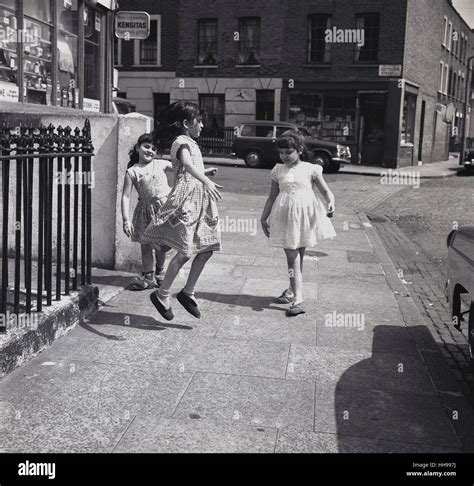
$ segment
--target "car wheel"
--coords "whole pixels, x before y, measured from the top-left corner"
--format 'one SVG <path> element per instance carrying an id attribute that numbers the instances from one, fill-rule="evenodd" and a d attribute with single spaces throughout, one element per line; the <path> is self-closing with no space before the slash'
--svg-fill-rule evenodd
<path id="1" fill-rule="evenodd" d="M 312 161 L 313 163 L 321 165 L 323 169 L 323 172 L 329 172 L 330 161 L 328 156 L 324 154 L 316 153 L 314 156 Z"/>
<path id="2" fill-rule="evenodd" d="M 259 168 L 263 167 L 263 160 L 262 155 L 259 151 L 255 150 L 249 150 L 251 151 L 247 152 L 244 159 L 247 166 L 251 168 Z"/>
<path id="3" fill-rule="evenodd" d="M 471 302 L 469 313 L 468 339 L 469 350 L 470 362 L 471 367 L 474 371 L 474 302 Z"/>

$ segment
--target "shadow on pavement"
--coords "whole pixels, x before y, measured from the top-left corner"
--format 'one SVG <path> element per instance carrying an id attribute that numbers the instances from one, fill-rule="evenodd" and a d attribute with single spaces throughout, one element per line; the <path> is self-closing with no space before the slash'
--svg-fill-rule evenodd
<path id="1" fill-rule="evenodd" d="M 275 301 L 275 297 L 258 296 L 245 294 L 225 294 L 205 292 L 195 292 L 198 299 L 208 300 L 213 302 L 225 304 L 229 305 L 231 307 L 249 307 L 256 311 L 261 311 L 268 309 L 279 310 L 283 312 L 287 309 L 279 307 Z"/>
<path id="2" fill-rule="evenodd" d="M 449 389 L 450 383 L 443 355 L 438 362 L 434 357 L 427 370 L 420 356 L 409 356 L 401 352 L 387 353 L 387 344 L 401 342 L 406 328 L 380 325 L 375 327 L 372 350 L 372 357 L 361 361 L 345 370 L 336 384 L 333 398 L 328 391 L 319 393 L 320 406 L 316 410 L 331 408 L 330 403 L 333 399 L 339 452 L 360 452 L 375 453 L 404 452 L 413 453 L 453 451 L 460 451 L 461 445 L 457 436 L 463 437 L 462 429 L 473 431 L 473 412 L 466 413 L 454 424 L 448 413 L 449 408 L 437 394 L 438 390 Z M 410 328 L 412 335 L 417 337 L 417 342 L 434 342 L 430 332 L 423 326 L 415 326 Z M 433 350 L 420 352 L 424 357 L 431 361 L 433 355 Z M 458 428 L 456 436 L 453 427 Z"/>

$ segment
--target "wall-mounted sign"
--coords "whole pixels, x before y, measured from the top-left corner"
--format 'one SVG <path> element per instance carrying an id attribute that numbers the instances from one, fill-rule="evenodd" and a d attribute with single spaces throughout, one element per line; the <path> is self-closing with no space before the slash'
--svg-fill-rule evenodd
<path id="1" fill-rule="evenodd" d="M 83 110 L 85 111 L 100 112 L 100 101 L 95 99 L 83 98 Z"/>
<path id="2" fill-rule="evenodd" d="M 115 13 L 115 34 L 117 38 L 128 40 L 135 39 L 147 39 L 150 32 L 150 15 L 146 12 L 142 12 L 123 11 Z"/>
<path id="3" fill-rule="evenodd" d="M 402 66 L 400 65 L 379 65 L 379 76 L 385 76 L 396 77 L 401 76 L 401 70 Z"/>
<path id="4" fill-rule="evenodd" d="M 19 98 L 19 90 L 18 86 L 11 84 L 13 83 L 8 83 L 0 81 L 0 100 L 16 102 L 18 102 Z"/>

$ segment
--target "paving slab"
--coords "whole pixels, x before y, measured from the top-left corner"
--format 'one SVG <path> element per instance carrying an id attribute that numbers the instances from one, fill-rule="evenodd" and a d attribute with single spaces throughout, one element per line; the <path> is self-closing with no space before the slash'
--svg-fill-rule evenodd
<path id="1" fill-rule="evenodd" d="M 315 382 L 307 381 L 296 381 L 266 378 L 204 373 L 196 373 L 173 416 L 175 418 L 188 418 L 192 415 L 207 419 L 218 420 L 225 423 L 237 421 L 242 424 L 267 427 L 274 427 L 280 429 L 290 426 L 303 430 L 312 430 L 314 418 Z"/>
<path id="2" fill-rule="evenodd" d="M 445 448 L 430 444 L 422 444 L 403 441 L 399 442 L 391 440 L 377 439 L 336 434 L 315 432 L 299 431 L 292 431 L 290 428 L 283 431 L 279 431 L 275 451 L 277 453 L 291 453 L 306 454 L 323 453 L 327 454 L 332 453 L 343 453 L 354 454 L 361 453 L 384 454 L 390 453 L 409 454 L 418 454 L 422 451 L 423 453 L 442 454 L 459 453 L 463 451 L 459 448 Z"/>
<path id="3" fill-rule="evenodd" d="M 406 442 L 412 442 L 446 448 L 460 449 L 461 445 L 448 418 L 440 402 L 434 399 L 427 399 L 427 395 L 419 395 L 415 393 L 400 393 L 379 389 L 375 387 L 363 389 L 357 387 L 332 384 L 316 387 L 316 406 L 314 431 L 342 435 Z M 420 444 L 420 451 L 424 450 Z"/>
<path id="4" fill-rule="evenodd" d="M 292 343 L 312 346 L 316 346 L 316 327 L 313 320 L 290 320 L 283 317 L 285 316 L 267 316 L 265 312 L 256 321 L 255 316 L 247 314 L 238 315 L 235 319 L 225 319 L 216 334 L 217 338 L 244 340 L 255 342 L 261 341 L 290 344 Z"/>
<path id="5" fill-rule="evenodd" d="M 117 453 L 273 453 L 274 449 L 277 431 L 275 428 L 250 426 L 217 422 L 217 421 L 187 418 L 181 419 L 172 419 L 140 414 L 135 419 L 113 451 Z"/>
<path id="6" fill-rule="evenodd" d="M 184 369 L 184 370 L 234 374 L 237 375 L 284 378 L 288 359 L 289 345 L 281 343 L 261 342 L 215 338 L 209 338 L 197 336 L 187 340 L 170 366 L 170 370 Z"/>
<path id="7" fill-rule="evenodd" d="M 8 453 L 106 453 L 112 451 L 130 424 L 133 418 L 127 414 L 119 415 L 84 411 L 80 413 L 71 408 L 58 409 L 45 406 L 40 408 L 30 406 L 23 409 L 17 404 L 11 403 L 11 413 L 9 419 L 4 422 L 0 435 L 0 451 Z"/>
<path id="8" fill-rule="evenodd" d="M 351 278 L 339 277 L 327 277 L 324 281 L 324 285 L 320 284 L 319 291 L 319 299 L 327 301 L 348 302 L 356 303 L 366 301 L 370 295 L 370 302 L 378 306 L 386 306 L 397 307 L 397 302 L 393 293 L 386 285 L 385 277 L 364 275 L 365 276 L 355 276 Z"/>
<path id="9" fill-rule="evenodd" d="M 288 362 L 287 379 L 300 380 L 308 379 L 316 381 L 317 386 L 329 384 L 343 383 L 355 387 L 370 389 L 374 387 L 386 390 L 399 391 L 410 393 L 415 390 L 418 395 L 434 395 L 436 391 L 430 379 L 428 372 L 420 358 L 412 356 L 382 353 L 372 356 L 370 352 L 345 351 L 333 348 L 292 345 Z"/>

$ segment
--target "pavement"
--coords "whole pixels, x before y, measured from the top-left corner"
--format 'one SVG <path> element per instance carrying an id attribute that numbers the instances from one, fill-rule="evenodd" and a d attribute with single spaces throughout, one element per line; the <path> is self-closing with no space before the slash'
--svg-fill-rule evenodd
<path id="1" fill-rule="evenodd" d="M 258 453 L 345 452 L 376 452 L 441 453 L 474 451 L 474 412 L 453 377 L 437 343 L 365 214 L 341 207 L 333 220 L 338 236 L 308 250 L 303 274 L 307 313 L 291 319 L 284 316 L 285 306 L 273 302 L 288 284 L 284 251 L 270 247 L 260 228 L 254 232 L 266 197 L 255 195 L 242 196 L 226 193 L 220 207 L 223 226 L 223 249 L 211 258 L 198 284 L 197 293 L 203 316 L 194 320 L 173 297 L 174 321 L 162 321 L 149 300 L 150 291 L 134 292 L 124 290 L 132 275 L 93 269 L 93 284 L 99 286 L 101 307 L 32 360 L 0 380 L 0 452 L 254 452 Z M 183 286 L 189 264 L 178 277 L 172 291 L 177 292 Z"/>
<path id="2" fill-rule="evenodd" d="M 356 164 L 346 164 L 340 169 L 339 173 L 365 175 L 381 177 L 390 175 L 393 176 L 397 173 L 418 178 L 428 179 L 433 178 L 442 178 L 456 175 L 458 171 L 464 168 L 458 165 L 458 157 L 451 157 L 448 160 L 426 164 L 417 165 L 395 169 L 388 169 L 383 167 L 371 166 L 367 166 Z M 233 157 L 224 157 L 217 155 L 211 156 L 203 156 L 205 164 L 237 167 L 246 167 L 244 160 Z"/>

